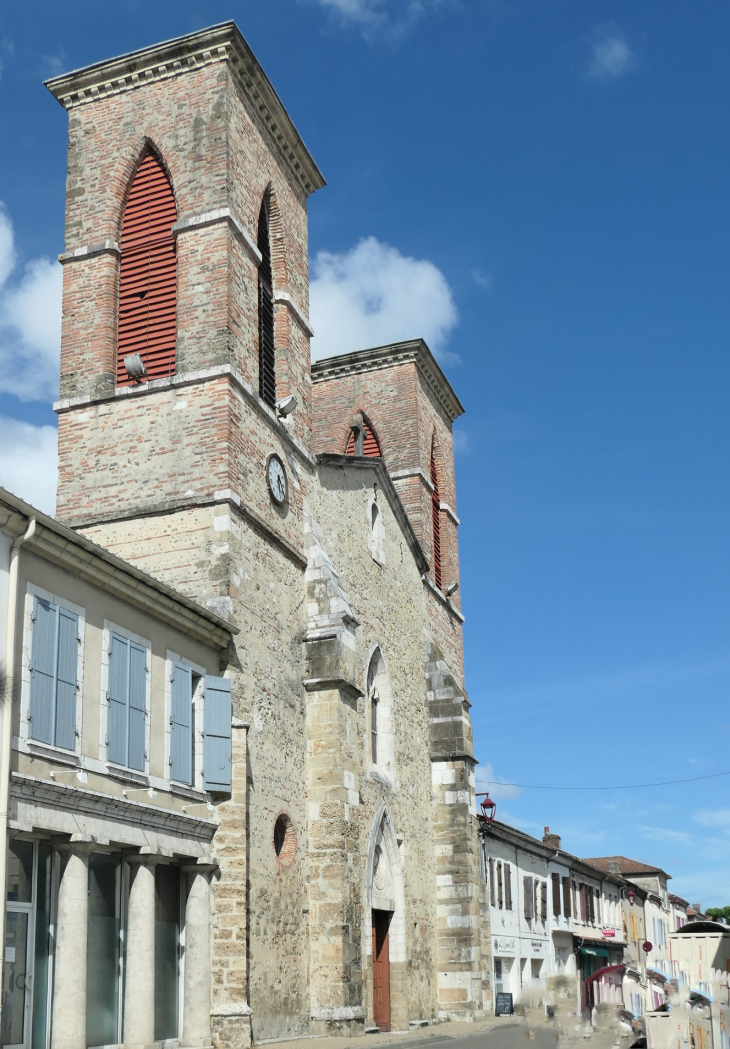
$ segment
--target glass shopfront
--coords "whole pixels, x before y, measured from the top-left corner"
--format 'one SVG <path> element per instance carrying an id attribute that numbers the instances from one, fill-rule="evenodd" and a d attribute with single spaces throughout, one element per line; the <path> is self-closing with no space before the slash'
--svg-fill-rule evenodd
<path id="1" fill-rule="evenodd" d="M 60 855 L 50 845 L 38 841 L 15 839 L 9 843 L 8 858 L 3 1000 L 3 1040 L 5 1049 L 48 1049 L 51 1043 L 52 1002 L 56 903 L 62 868 Z M 129 867 L 118 854 L 91 853 L 88 869 L 87 985 L 86 1046 L 91 1047 L 114 1046 L 123 1042 L 126 907 L 129 891 Z M 181 972 L 182 895 L 180 869 L 170 864 L 158 864 L 155 869 L 155 1041 L 179 1037 L 181 997 L 179 987 Z"/>
<path id="2" fill-rule="evenodd" d="M 52 852 L 50 846 L 31 841 L 16 839 L 10 842 L 8 850 L 6 929 L 4 957 L 3 1014 L 3 1040 L 6 1048 L 45 1049 L 48 1035 L 48 1009 L 50 968 L 52 877 Z"/>

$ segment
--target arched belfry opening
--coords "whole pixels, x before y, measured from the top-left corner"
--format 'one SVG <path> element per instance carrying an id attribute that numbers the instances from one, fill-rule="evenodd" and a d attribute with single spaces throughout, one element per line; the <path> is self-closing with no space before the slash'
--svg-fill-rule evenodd
<path id="1" fill-rule="evenodd" d="M 124 357 L 138 353 L 145 368 L 147 380 L 168 376 L 175 371 L 177 274 L 175 242 L 172 230 L 177 218 L 177 209 L 170 180 L 157 154 L 148 147 L 143 154 L 131 184 L 122 221 L 119 290 L 117 385 L 127 385 L 135 381 L 127 372 Z"/>
<path id="2" fill-rule="evenodd" d="M 272 261 L 270 229 L 270 194 L 266 193 L 262 202 L 259 214 L 257 244 L 261 257 L 258 273 L 258 316 L 259 338 L 259 396 L 273 409 L 276 404 L 276 363 L 274 329 L 274 307 Z"/>
<path id="3" fill-rule="evenodd" d="M 441 540 L 441 507 L 439 479 L 437 465 L 436 440 L 434 435 L 431 445 L 430 468 L 430 478 L 432 486 L 431 498 L 432 504 L 433 561 L 433 575 L 436 586 L 440 589 L 442 588 L 442 563 Z"/>
<path id="4" fill-rule="evenodd" d="M 366 957 L 370 957 L 371 964 L 367 967 L 368 1011 L 372 1024 L 386 1031 L 403 1027 L 407 1019 L 405 899 L 403 874 L 399 842 L 387 806 L 382 805 L 373 822 L 369 846 L 366 873 L 366 905 L 363 936 Z"/>
<path id="5" fill-rule="evenodd" d="M 350 431 L 345 454 L 353 456 L 383 457 L 379 441 L 371 422 L 361 413 L 357 413 L 350 424 Z"/>

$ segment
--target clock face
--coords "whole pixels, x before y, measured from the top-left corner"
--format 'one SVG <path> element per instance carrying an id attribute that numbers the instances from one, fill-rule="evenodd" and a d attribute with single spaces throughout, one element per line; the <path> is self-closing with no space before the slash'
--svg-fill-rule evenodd
<path id="1" fill-rule="evenodd" d="M 288 495 L 288 484 L 287 477 L 283 462 L 277 455 L 271 454 L 267 462 L 266 473 L 269 489 L 272 497 L 277 504 L 281 505 L 286 502 Z"/>

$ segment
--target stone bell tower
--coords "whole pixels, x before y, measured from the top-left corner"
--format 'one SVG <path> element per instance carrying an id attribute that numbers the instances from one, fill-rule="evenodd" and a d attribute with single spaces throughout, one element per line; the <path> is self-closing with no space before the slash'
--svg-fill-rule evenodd
<path id="1" fill-rule="evenodd" d="M 213 1037 L 217 1044 L 249 1044 L 250 1000 L 255 1000 L 259 1030 L 290 1031 L 308 1012 L 308 911 L 306 878 L 298 857 L 306 848 L 303 656 L 304 505 L 315 471 L 310 446 L 311 390 L 308 309 L 307 197 L 325 182 L 271 84 L 234 23 L 227 23 L 52 79 L 46 85 L 69 115 L 60 396 L 58 518 L 240 626 L 238 642 L 220 666 L 232 679 L 233 709 L 245 738 L 248 723 L 256 740 L 234 744 L 233 796 L 217 808 L 219 879 L 214 881 L 212 923 Z M 267 485 L 267 463 L 277 455 L 289 480 L 287 499 L 277 503 Z M 271 845 L 279 812 L 300 832 L 282 851 L 289 873 Z M 286 906 L 267 906 L 268 892 L 278 876 Z M 277 402 L 293 394 L 299 406 L 284 419 L 277 410 Z"/>

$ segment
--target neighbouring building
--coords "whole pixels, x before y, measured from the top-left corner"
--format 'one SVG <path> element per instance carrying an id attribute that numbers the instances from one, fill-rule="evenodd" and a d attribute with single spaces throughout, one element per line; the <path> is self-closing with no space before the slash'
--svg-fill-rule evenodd
<path id="1" fill-rule="evenodd" d="M 666 1002 L 666 985 L 673 976 L 669 946 L 672 917 L 666 882 L 672 877 L 659 868 L 621 856 L 593 858 L 587 861 L 603 869 L 614 869 L 645 891 L 646 896 L 643 902 L 645 941 L 649 949 L 645 951 L 645 960 L 648 983 L 648 995 L 647 1008 L 657 1008 Z"/>
<path id="2" fill-rule="evenodd" d="M 42 767 L 54 784 L 83 774 L 158 792 L 144 813 L 171 799 L 170 828 L 199 827 L 200 861 L 209 864 L 209 904 L 199 898 L 195 917 L 211 961 L 197 993 L 210 995 L 210 1015 L 191 1038 L 181 1004 L 174 1036 L 191 1045 L 239 1046 L 272 1038 L 406 1028 L 436 1018 L 477 1019 L 485 1009 L 481 935 L 490 935 L 481 900 L 471 724 L 464 681 L 452 424 L 464 409 L 424 342 L 419 339 L 311 363 L 309 346 L 307 200 L 325 181 L 268 79 L 234 23 L 227 23 L 53 78 L 46 85 L 69 115 L 59 422 L 58 514 L 69 549 L 110 551 L 132 591 L 176 594 L 177 607 L 195 610 L 216 642 L 185 651 L 182 638 L 156 641 L 155 629 L 94 604 L 140 660 L 151 640 L 153 685 L 156 645 L 190 661 L 192 689 L 208 674 L 228 683 L 234 740 L 229 790 L 211 790 L 199 762 L 176 764 L 176 669 L 153 707 L 174 763 L 166 767 L 160 736 L 140 771 L 125 750 L 117 758 L 128 779 L 111 776 L 103 726 L 91 719 L 47 753 Z M 138 876 L 124 839 L 104 828 L 101 839 L 119 856 L 119 912 L 84 963 L 115 983 L 120 1022 L 97 1030 L 91 985 L 77 982 L 62 1001 L 53 993 L 51 1028 L 32 1019 L 23 1037 L 35 1049 L 150 1043 L 149 1033 L 126 1028 L 138 980 L 148 995 L 186 1002 L 190 922 L 181 910 L 179 965 L 155 948 L 154 961 L 125 983 L 115 970 Z M 78 861 L 57 870 L 58 893 L 49 906 L 82 892 L 89 861 L 80 848 Z M 198 750 L 206 748 L 197 704 L 186 725 Z M 55 981 L 72 979 L 56 949 Z M 171 858 L 188 863 L 187 847 L 171 844 Z M 88 907 L 112 907 L 101 888 Z M 69 594 L 74 607 L 92 607 L 91 597 Z M 84 751 L 87 730 L 98 741 L 97 751 Z M 151 856 L 168 855 L 151 840 Z"/>
<path id="3" fill-rule="evenodd" d="M 623 1001 L 624 947 L 621 918 L 621 895 L 623 879 L 612 872 L 604 872 L 562 849 L 560 836 L 546 828 L 542 841 L 499 821 L 483 823 L 480 833 L 482 853 L 482 876 L 486 884 L 489 901 L 492 954 L 493 994 L 501 990 L 511 992 L 515 1001 L 525 989 L 554 975 L 575 978 L 577 1011 L 589 1018 L 596 1003 Z"/>
<path id="4" fill-rule="evenodd" d="M 730 928 L 722 923 L 710 920 L 699 920 L 687 923 L 679 929 L 668 934 L 672 958 L 677 964 L 680 976 L 680 985 L 690 992 L 698 992 L 713 999 L 712 986 L 716 972 L 730 974 Z"/>
<path id="5" fill-rule="evenodd" d="M 217 615 L 0 489 L 0 596 L 3 624 L 0 651 L 7 714 L 3 726 L 3 763 L 10 762 L 7 832 L 3 1023 L 4 1046 L 31 1047 L 66 1046 L 119 1044 L 143 1045 L 175 1038 L 187 1045 L 203 1045 L 210 1025 L 210 881 L 232 888 L 239 875 L 231 847 L 238 834 L 230 764 L 245 762 L 245 728 L 231 717 L 230 680 L 221 676 L 221 664 L 236 629 Z"/>

